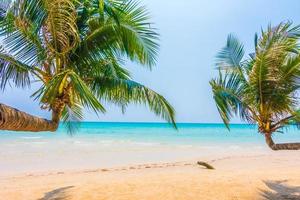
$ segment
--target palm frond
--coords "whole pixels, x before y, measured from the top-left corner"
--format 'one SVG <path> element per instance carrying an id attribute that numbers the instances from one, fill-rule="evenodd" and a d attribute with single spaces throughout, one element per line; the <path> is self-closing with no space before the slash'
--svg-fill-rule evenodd
<path id="1" fill-rule="evenodd" d="M 4 37 L 5 38 L 1 41 L 3 42 L 3 46 L 5 49 L 7 51 L 17 59 L 29 65 L 36 65 L 42 61 L 45 57 L 45 52 L 38 38 L 33 34 L 28 33 L 28 35 L 17 30 Z"/>
<path id="2" fill-rule="evenodd" d="M 243 98 L 243 94 L 245 90 L 243 82 L 237 74 L 233 74 L 227 75 L 224 78 L 221 71 L 218 79 L 214 79 L 209 82 L 212 88 L 213 94 L 214 99 L 219 112 L 222 119 L 227 128 L 229 128 L 229 124 L 230 120 L 234 114 L 238 115 L 244 120 L 248 122 L 253 123 L 253 113 L 251 113 L 251 108 L 245 103 Z"/>
<path id="3" fill-rule="evenodd" d="M 71 84 L 73 88 L 76 92 L 77 97 L 80 101 L 81 104 L 85 107 L 90 108 L 97 113 L 100 112 L 104 113 L 106 111 L 105 109 L 94 95 L 92 91 L 90 89 L 85 83 L 76 73 L 73 72 L 69 74 Z"/>
<path id="4" fill-rule="evenodd" d="M 7 54 L 2 50 L 0 50 L 0 87 L 3 91 L 6 87 L 7 83 L 9 83 L 9 81 L 13 81 L 16 87 L 25 87 L 30 85 L 30 75 L 33 71 L 33 68 L 19 61 Z"/>
<path id="5" fill-rule="evenodd" d="M 90 83 L 91 85 L 92 91 L 95 91 L 95 93 L 98 98 L 106 100 L 126 107 L 129 103 L 142 104 L 147 105 L 150 109 L 152 111 L 157 115 L 161 117 L 169 122 L 173 123 L 174 127 L 176 127 L 175 120 L 175 112 L 173 108 L 164 97 L 143 85 L 131 80 L 106 77 L 97 77 Z"/>
<path id="6" fill-rule="evenodd" d="M 74 104 L 76 105 L 71 106 L 67 105 L 66 106 L 62 114 L 62 120 L 64 123 L 66 127 L 69 134 L 71 135 L 76 132 L 80 125 L 80 121 L 83 119 L 83 115 L 82 108 L 78 105 Z"/>
<path id="7" fill-rule="evenodd" d="M 73 93 L 76 97 L 77 101 L 82 105 L 87 108 L 90 108 L 97 113 L 101 112 L 105 112 L 104 108 L 98 100 L 93 94 L 90 90 L 89 88 L 84 82 L 77 74 L 70 70 L 66 70 L 58 74 L 54 77 L 53 77 L 51 81 L 46 85 L 42 87 L 36 92 L 32 95 L 37 99 L 40 98 L 42 103 L 50 105 L 54 104 L 57 98 L 62 96 L 61 90 L 62 86 L 64 88 L 68 86 L 72 88 L 71 92 L 68 93 Z M 65 102 L 66 104 L 69 102 Z"/>
<path id="8" fill-rule="evenodd" d="M 241 64 L 241 62 L 244 56 L 244 47 L 234 35 L 230 34 L 227 39 L 227 43 L 225 47 L 220 51 L 216 57 L 217 57 L 217 61 L 216 66 L 217 64 L 218 69 L 223 70 L 227 70 L 231 71 L 238 72 L 242 71 Z"/>
<path id="9" fill-rule="evenodd" d="M 5 16 L 0 19 L 0 36 L 3 36 L 3 41 L 2 39 L 3 46 L 9 53 L 24 63 L 28 64 L 37 63 L 45 58 L 45 51 L 40 38 L 39 33 L 42 24 L 44 20 L 46 15 L 42 0 L 32 0 L 20 1 L 13 1 L 10 5 L 5 8 Z"/>
<path id="10" fill-rule="evenodd" d="M 6 11 L 9 16 L 14 16 L 15 20 L 15 25 L 22 29 L 27 29 L 25 28 L 31 27 L 33 31 L 37 34 L 46 18 L 47 14 L 45 7 L 45 2 L 47 1 L 41 0 L 13 0 L 11 4 L 7 6 Z"/>
<path id="11" fill-rule="evenodd" d="M 153 25 L 148 21 L 150 17 L 145 7 L 139 5 L 138 1 L 128 1 L 123 9 L 124 13 L 120 21 L 120 30 L 122 35 L 122 39 L 123 47 L 129 57 L 133 60 L 137 60 L 143 64 L 145 64 L 151 67 L 155 64 L 159 46 L 157 42 L 158 40 L 158 34 L 154 31 L 155 29 L 151 27 Z"/>
<path id="12" fill-rule="evenodd" d="M 66 54 L 78 45 L 79 41 L 79 35 L 76 22 L 76 8 L 73 0 L 52 0 L 50 1 L 45 1 L 45 7 L 48 13 L 46 21 L 46 28 L 47 26 L 46 33 L 45 41 L 48 48 L 55 54 Z"/>
<path id="13" fill-rule="evenodd" d="M 97 57 L 105 57 L 102 55 L 113 54 L 122 54 L 128 56 L 133 61 L 137 61 L 144 65 L 153 66 L 155 63 L 159 46 L 157 42 L 158 40 L 158 35 L 155 31 L 155 29 L 151 27 L 151 23 L 148 22 L 149 18 L 147 11 L 135 1 L 128 1 L 121 3 L 117 2 L 117 6 L 115 1 L 105 1 L 105 8 L 108 9 L 109 5 L 112 5 L 113 14 L 106 14 L 106 19 L 103 23 L 99 18 L 99 14 L 94 16 L 89 21 L 89 33 L 81 43 L 75 54 L 77 55 L 76 60 L 88 58 L 89 59 Z"/>
<path id="14" fill-rule="evenodd" d="M 275 109 L 283 111 L 289 111 L 291 108 L 283 105 L 289 105 L 294 102 L 290 95 L 293 90 L 288 83 L 286 78 L 283 82 L 282 77 L 285 77 L 285 74 L 281 74 L 287 72 L 284 68 L 291 55 L 295 53 L 294 49 L 296 48 L 297 44 L 296 40 L 294 38 L 290 38 L 288 32 L 290 24 L 279 24 L 278 26 L 274 27 L 269 26 L 267 32 L 263 32 L 257 47 L 256 52 L 255 62 L 251 71 L 249 75 L 250 82 L 252 86 L 254 94 L 257 98 L 257 102 L 261 109 L 267 110 L 271 110 L 276 111 Z"/>

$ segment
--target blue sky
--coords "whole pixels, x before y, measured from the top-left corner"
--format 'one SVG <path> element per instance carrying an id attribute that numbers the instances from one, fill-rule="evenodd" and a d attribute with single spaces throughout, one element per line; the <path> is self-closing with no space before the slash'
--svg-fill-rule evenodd
<path id="1" fill-rule="evenodd" d="M 177 0 L 141 0 L 142 4 L 146 5 L 151 13 L 152 19 L 161 35 L 161 47 L 157 65 L 151 72 L 144 68 L 137 65 L 128 63 L 128 69 L 132 71 L 133 77 L 138 81 L 154 89 L 165 96 L 176 109 L 178 122 L 221 122 L 213 100 L 210 87 L 208 81 L 217 74 L 214 68 L 215 56 L 219 49 L 225 44 L 227 35 L 232 32 L 244 43 L 247 53 L 250 53 L 253 48 L 254 33 L 260 31 L 261 27 L 265 28 L 269 23 L 276 24 L 282 21 L 291 20 L 296 24 L 300 24 L 300 0 L 187 0 L 183 1 Z M 107 107 L 107 113 L 98 117 L 90 112 L 86 111 L 85 120 L 90 121 L 160 121 L 160 119 L 153 114 L 146 108 L 142 106 L 130 106 L 124 116 L 121 112 L 120 109 L 108 104 Z M 40 110 L 37 102 L 33 102 L 30 96 L 37 85 L 34 85 L 31 89 L 27 90 L 8 88 L 0 97 L 0 102 L 13 106 L 21 110 L 37 115 L 45 117 L 50 117 L 49 113 Z M 237 119 L 232 122 L 240 122 Z"/>

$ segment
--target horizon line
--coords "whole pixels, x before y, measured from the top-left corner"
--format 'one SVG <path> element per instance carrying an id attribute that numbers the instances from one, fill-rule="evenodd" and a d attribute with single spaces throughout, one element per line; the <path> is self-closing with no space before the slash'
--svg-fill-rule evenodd
<path id="1" fill-rule="evenodd" d="M 143 122 L 135 121 L 137 122 L 131 121 L 80 121 L 77 123 L 133 123 L 140 124 L 138 123 L 143 124 L 141 123 L 148 124 L 170 124 L 171 126 L 171 123 L 167 122 Z M 176 124 L 218 124 L 225 125 L 224 123 L 220 122 L 176 122 Z M 231 123 L 228 125 L 254 125 L 256 124 L 240 123 Z M 63 123 L 62 121 L 61 123 Z"/>

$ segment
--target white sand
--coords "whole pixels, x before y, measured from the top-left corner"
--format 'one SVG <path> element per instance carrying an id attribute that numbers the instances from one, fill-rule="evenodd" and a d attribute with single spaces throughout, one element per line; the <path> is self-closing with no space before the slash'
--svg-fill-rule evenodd
<path id="1" fill-rule="evenodd" d="M 192 154 L 195 158 L 191 159 L 188 155 L 185 159 L 184 153 L 191 153 L 185 150 L 179 157 L 174 156 L 159 160 L 159 157 L 156 158 L 156 164 L 152 162 L 156 154 L 150 156 L 148 162 L 146 158 L 140 159 L 139 162 L 150 163 L 141 165 L 125 163 L 126 159 L 130 160 L 130 154 L 122 154 L 122 157 L 111 157 L 110 160 L 119 159 L 124 162 L 110 167 L 90 168 L 82 169 L 82 166 L 73 166 L 74 169 L 55 168 L 56 170 L 43 168 L 39 170 L 37 166 L 34 171 L 23 173 L 10 171 L 10 173 L 2 173 L 0 180 L 0 200 L 35 200 L 35 199 L 46 200 L 86 199 L 105 200 L 111 199 L 116 200 L 172 200 L 176 199 L 181 200 L 253 200 L 257 199 L 278 200 L 293 200 L 300 199 L 300 152 L 273 152 L 266 149 L 252 152 L 239 150 L 233 151 L 225 151 L 214 154 L 210 154 L 210 158 L 201 156 L 196 156 L 196 151 Z M 202 160 L 209 161 L 217 170 L 207 170 L 195 164 L 197 160 Z M 136 152 L 141 156 L 144 152 Z M 131 159 L 131 162 L 137 162 L 137 160 Z M 168 163 L 163 162 L 169 159 Z M 167 153 L 164 150 L 162 154 Z M 146 152 L 145 156 L 149 156 Z"/>

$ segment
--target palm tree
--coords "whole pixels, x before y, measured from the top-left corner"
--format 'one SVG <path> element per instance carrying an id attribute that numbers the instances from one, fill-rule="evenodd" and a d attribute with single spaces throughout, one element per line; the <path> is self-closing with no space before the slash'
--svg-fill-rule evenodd
<path id="1" fill-rule="evenodd" d="M 283 127 L 290 125 L 298 125 L 300 122 L 300 114 L 297 109 L 299 103 L 297 94 L 300 84 L 299 80 L 300 76 L 300 50 L 299 46 L 300 26 L 292 27 L 292 23 L 281 23 L 277 26 L 273 27 L 269 26 L 267 30 L 262 32 L 260 37 L 255 36 L 255 53 L 250 54 L 248 58 L 244 59 L 244 46 L 232 35 L 228 35 L 227 44 L 219 53 L 217 57 L 217 66 L 219 70 L 219 77 L 210 81 L 213 92 L 214 99 L 221 117 L 227 128 L 230 120 L 233 115 L 237 115 L 243 120 L 249 123 L 257 124 L 259 132 L 264 135 L 267 145 L 273 150 L 300 150 L 300 143 L 275 144 L 272 139 L 272 135 L 277 132 L 282 132 Z"/>
<path id="2" fill-rule="evenodd" d="M 88 108 L 97 113 L 104 113 L 105 109 L 101 103 L 102 101 L 111 102 L 120 106 L 123 110 L 130 103 L 143 104 L 149 107 L 151 111 L 175 125 L 174 118 L 174 110 L 164 97 L 143 85 L 132 80 L 129 72 L 123 67 L 125 60 L 130 60 L 150 68 L 155 65 L 158 49 L 158 35 L 152 27 L 147 10 L 134 0 L 15 0 L 10 2 L 2 1 L 0 5 L 0 35 L 2 39 L 0 53 L 0 89 L 5 89 L 8 84 L 18 87 L 27 87 L 34 81 L 39 81 L 41 86 L 32 96 L 35 100 L 39 100 L 42 109 L 46 109 L 52 112 L 52 120 L 38 118 L 0 103 L 0 130 L 27 131 L 55 131 L 58 127 L 59 121 L 70 122 L 83 119 L 82 108 Z"/>

